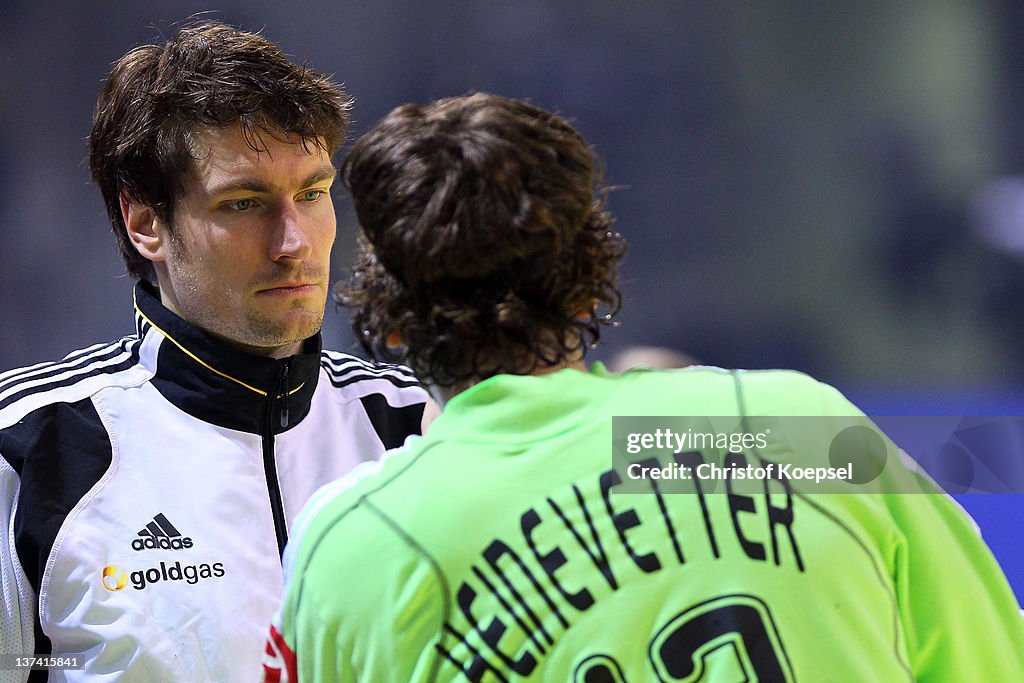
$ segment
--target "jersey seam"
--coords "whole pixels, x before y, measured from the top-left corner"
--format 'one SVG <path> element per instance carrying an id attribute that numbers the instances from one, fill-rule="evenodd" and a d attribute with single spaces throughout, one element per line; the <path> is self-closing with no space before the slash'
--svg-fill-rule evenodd
<path id="1" fill-rule="evenodd" d="M 359 508 L 369 496 L 382 490 L 406 471 L 437 444 L 430 444 L 419 453 L 411 457 L 409 462 L 403 465 L 400 470 L 388 476 L 386 480 L 378 484 L 373 488 L 363 493 L 343 510 L 319 533 L 315 539 L 303 543 L 303 545 L 310 544 L 306 561 L 301 568 L 296 565 L 296 570 L 305 570 L 325 537 L 352 512 Z M 337 495 L 343 495 L 352 489 L 345 489 Z M 300 592 L 297 597 L 301 598 L 301 585 Z M 298 554 L 296 560 L 300 559 Z"/>
<path id="2" fill-rule="evenodd" d="M 362 507 L 375 508 L 369 500 L 369 496 L 380 492 L 407 471 L 429 451 L 438 444 L 428 444 L 421 452 L 410 457 L 410 461 L 403 466 L 400 470 L 392 474 L 384 481 L 378 484 L 373 488 L 359 495 L 357 499 L 341 512 L 312 540 L 305 542 L 299 538 L 300 546 L 304 545 L 308 548 L 304 562 L 299 567 L 299 562 L 302 557 L 301 546 L 295 557 L 296 564 L 292 574 L 298 582 L 298 587 L 296 593 L 296 604 L 301 603 L 305 585 L 305 572 L 313 560 L 315 555 L 320 549 L 324 538 L 328 535 L 351 514 Z M 447 593 L 445 593 L 443 610 L 446 621 L 449 610 Z M 447 586 L 447 581 L 443 580 L 441 584 Z M 344 491 L 338 495 L 344 495 Z"/>
<path id="3" fill-rule="evenodd" d="M 394 520 L 369 499 L 365 497 L 363 501 L 370 511 L 378 516 L 382 522 L 392 530 L 411 550 L 420 555 L 429 565 L 440 585 L 441 590 L 442 604 L 441 624 L 439 624 L 437 641 L 432 649 L 432 662 L 429 675 L 427 680 L 431 682 L 436 681 L 441 663 L 441 659 L 436 647 L 443 638 L 443 627 L 449 620 L 451 606 L 450 601 L 450 589 L 448 581 L 437 560 L 420 544 L 414 539 Z"/>
<path id="4" fill-rule="evenodd" d="M 93 407 L 107 436 L 111 451 L 111 462 L 105 472 L 68 513 L 57 532 L 42 574 L 38 599 L 40 624 L 43 625 L 43 616 L 49 603 L 49 585 L 52 572 L 63 543 L 67 538 L 70 527 L 81 513 L 110 481 L 118 469 L 119 461 L 119 447 L 113 436 L 111 425 L 111 419 L 97 402 L 94 394 L 87 399 Z M 54 636 L 43 629 L 51 643 L 51 651 L 59 651 Z"/>
<path id="5" fill-rule="evenodd" d="M 908 674 L 910 680 L 914 681 L 914 675 L 909 663 L 904 660 L 900 653 L 898 644 L 900 633 L 899 607 L 893 590 L 884 579 L 885 575 L 878 565 L 878 561 L 868 549 L 867 544 L 850 528 L 840 519 L 812 500 L 809 495 L 794 488 L 793 493 L 809 505 L 842 529 L 861 549 L 868 558 L 880 584 L 890 600 L 893 614 L 893 622 L 894 634 L 898 641 L 894 645 L 894 653 L 900 664 Z M 741 427 L 746 433 L 751 431 L 745 404 L 742 384 L 739 371 L 734 369 L 730 371 L 734 381 L 737 407 L 741 421 Z M 763 460 L 757 447 L 753 445 L 752 449 L 759 459 Z"/>
<path id="6" fill-rule="evenodd" d="M 10 523 L 9 527 L 3 530 L 5 535 L 4 545 L 11 549 L 11 565 L 14 575 L 15 589 L 16 593 L 13 598 L 13 607 L 19 611 L 18 624 L 22 631 L 22 642 L 25 633 L 32 634 L 34 630 L 34 617 L 29 614 L 26 625 L 26 615 L 21 599 L 23 595 L 22 591 L 26 588 L 32 594 L 34 590 L 21 562 L 21 558 L 16 547 L 13 521 L 17 514 L 20 503 L 20 492 L 22 481 L 20 473 L 16 471 L 10 463 L 3 459 L 3 463 L 13 472 L 17 480 L 14 489 L 14 499 L 9 519 Z M 35 594 L 33 602 L 38 602 L 39 596 Z"/>

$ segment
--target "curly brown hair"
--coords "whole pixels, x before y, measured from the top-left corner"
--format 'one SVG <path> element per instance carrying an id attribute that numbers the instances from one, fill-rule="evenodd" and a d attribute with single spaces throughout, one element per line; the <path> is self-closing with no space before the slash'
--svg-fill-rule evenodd
<path id="1" fill-rule="evenodd" d="M 356 143 L 342 165 L 342 180 L 351 192 L 362 232 L 360 256 L 351 279 L 336 286 L 336 300 L 353 311 L 352 327 L 365 350 L 375 358 L 408 363 L 423 381 L 445 388 L 503 373 L 526 374 L 537 368 L 581 357 L 616 313 L 622 300 L 615 281 L 625 247 L 605 208 L 606 190 L 601 186 L 597 156 L 564 118 L 523 101 L 479 93 L 421 105 L 409 104 L 396 108 Z M 402 346 L 387 343 L 397 333 Z"/>
<path id="2" fill-rule="evenodd" d="M 262 36 L 237 29 L 218 22 L 203 22 L 184 27 L 162 45 L 144 45 L 131 50 L 114 64 L 97 99 L 89 143 L 89 164 L 94 181 L 99 185 L 127 272 L 136 278 L 155 280 L 152 263 L 137 252 L 127 236 L 119 202 L 122 193 L 149 207 L 173 229 L 174 203 L 183 191 L 185 177 L 193 170 L 196 157 L 192 136 L 199 128 L 238 125 L 251 148 L 261 151 L 263 133 L 278 139 L 297 135 L 304 146 L 317 145 L 332 155 L 344 140 L 351 100 L 331 78 L 292 62 L 277 46 Z"/>

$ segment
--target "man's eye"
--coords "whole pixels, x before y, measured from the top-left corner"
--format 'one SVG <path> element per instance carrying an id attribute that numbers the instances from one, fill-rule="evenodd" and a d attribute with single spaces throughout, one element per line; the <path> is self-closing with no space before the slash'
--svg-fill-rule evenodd
<path id="1" fill-rule="evenodd" d="M 233 210 L 243 212 L 253 208 L 256 206 L 256 201 L 252 199 L 239 199 L 230 203 L 230 206 Z"/>
<path id="2" fill-rule="evenodd" d="M 323 196 L 326 194 L 323 190 L 308 190 L 302 193 L 302 197 L 303 201 L 312 202 L 318 201 Z"/>

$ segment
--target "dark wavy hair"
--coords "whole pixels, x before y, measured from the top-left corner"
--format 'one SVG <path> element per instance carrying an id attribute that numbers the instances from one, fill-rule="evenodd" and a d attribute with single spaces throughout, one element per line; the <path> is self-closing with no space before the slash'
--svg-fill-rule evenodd
<path id="1" fill-rule="evenodd" d="M 351 279 L 336 286 L 336 300 L 353 311 L 353 328 L 364 349 L 375 358 L 408 363 L 423 381 L 446 388 L 500 373 L 526 374 L 539 367 L 581 357 L 618 310 L 621 297 L 616 285 L 618 265 L 626 250 L 620 235 L 613 231 L 595 154 L 565 119 L 526 102 L 480 93 L 424 105 L 400 105 L 357 142 L 342 165 L 342 179 L 352 195 L 361 230 L 361 252 Z M 387 342 L 397 332 L 401 346 Z"/>
<path id="2" fill-rule="evenodd" d="M 199 128 L 238 125 L 252 149 L 262 150 L 262 133 L 279 139 L 291 135 L 299 136 L 303 145 L 316 144 L 332 155 L 344 140 L 351 99 L 327 76 L 292 62 L 278 47 L 264 37 L 215 22 L 202 22 L 182 28 L 174 37 L 162 44 L 136 47 L 113 65 L 97 100 L 89 143 L 89 160 L 92 177 L 100 187 L 126 269 L 134 278 L 154 280 L 152 263 L 140 255 L 130 243 L 122 217 L 119 200 L 122 193 L 147 206 L 173 228 L 174 203 L 183 191 L 185 177 L 193 170 L 196 157 L 192 136 Z"/>

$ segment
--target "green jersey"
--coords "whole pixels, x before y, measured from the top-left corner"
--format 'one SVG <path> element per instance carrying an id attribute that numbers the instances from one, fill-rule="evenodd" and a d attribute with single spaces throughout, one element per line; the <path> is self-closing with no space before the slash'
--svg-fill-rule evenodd
<path id="1" fill-rule="evenodd" d="M 637 683 L 651 681 L 886 681 L 1024 681 L 1024 621 L 1005 578 L 968 517 L 943 494 L 811 494 L 797 490 L 696 494 L 617 494 L 621 478 L 612 467 L 612 417 L 631 415 L 862 415 L 839 392 L 800 373 L 784 371 L 729 372 L 712 368 L 609 374 L 598 365 L 591 373 L 569 369 L 542 376 L 495 376 L 455 396 L 428 431 L 365 472 L 322 489 L 299 519 L 286 556 L 287 592 L 268 641 L 267 681 L 333 682 L 522 681 Z M 786 434 L 771 433 L 761 445 L 781 458 Z"/>

